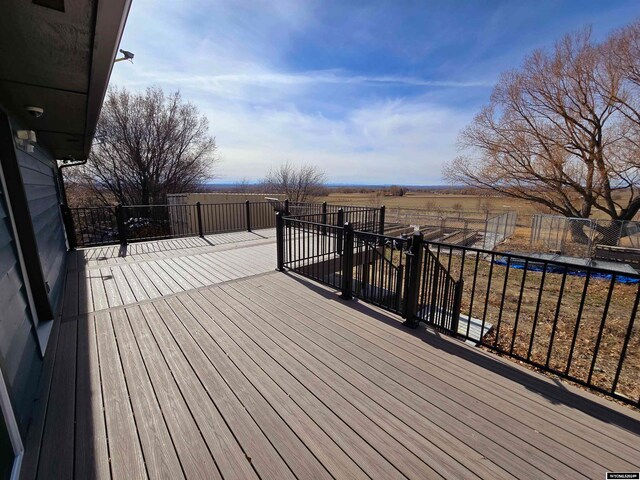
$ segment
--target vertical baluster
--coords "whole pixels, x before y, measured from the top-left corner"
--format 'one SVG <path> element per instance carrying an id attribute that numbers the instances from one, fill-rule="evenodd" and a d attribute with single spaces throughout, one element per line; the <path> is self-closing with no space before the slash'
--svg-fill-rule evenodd
<path id="1" fill-rule="evenodd" d="M 497 323 L 496 329 L 496 333 L 494 343 L 494 347 L 498 347 L 499 336 L 501 327 L 502 317 L 504 309 L 504 301 L 505 301 L 509 275 L 511 262 L 511 258 L 509 255 L 507 258 L 507 264 L 505 268 L 505 275 L 500 306 Z"/>
<path id="2" fill-rule="evenodd" d="M 555 339 L 557 325 L 561 307 L 562 303 L 562 299 L 564 294 L 564 289 L 568 270 L 565 265 L 564 269 L 560 287 L 558 297 L 553 324 L 552 323 L 552 328 L 545 365 L 545 368 L 548 368 L 552 352 L 554 339 Z"/>
<path id="3" fill-rule="evenodd" d="M 528 268 L 528 264 L 529 260 L 527 258 L 524 263 L 523 270 L 523 274 L 520 288 L 519 293 L 518 301 L 515 315 L 514 324 L 511 342 L 510 344 L 509 355 L 512 355 L 514 350 L 515 340 L 517 333 L 519 318 L 526 279 Z"/>
<path id="4" fill-rule="evenodd" d="M 544 269 L 542 274 L 541 281 L 539 288 L 538 297 L 534 317 L 529 345 L 527 355 L 527 360 L 530 361 L 534 340 L 535 342 L 535 335 L 537 324 L 540 308 L 541 301 L 544 289 L 544 284 L 546 277 L 546 273 L 548 269 L 548 263 L 544 261 Z"/>
<path id="5" fill-rule="evenodd" d="M 602 317 L 600 324 L 596 341 L 594 349 L 593 356 L 587 380 L 587 384 L 591 386 L 591 381 L 597 358 L 599 351 L 601 341 L 606 320 L 608 313 L 615 284 L 617 278 L 617 274 L 612 274 L 606 301 Z"/>

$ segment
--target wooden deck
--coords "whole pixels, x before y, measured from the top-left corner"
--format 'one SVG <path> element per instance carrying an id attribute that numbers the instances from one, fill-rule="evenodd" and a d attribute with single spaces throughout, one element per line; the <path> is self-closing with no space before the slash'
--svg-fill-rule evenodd
<path id="1" fill-rule="evenodd" d="M 65 298 L 62 315 L 66 317 L 127 305 L 188 290 L 274 270 L 276 262 L 275 249 L 275 229 L 210 235 L 203 238 L 197 237 L 130 244 L 125 247 L 118 245 L 79 250 L 71 253 L 68 260 Z"/>
<path id="2" fill-rule="evenodd" d="M 227 479 L 394 478 L 603 478 L 606 471 L 640 471 L 640 415 L 635 411 L 532 372 L 511 362 L 424 329 L 406 330 L 398 318 L 357 301 L 342 301 L 334 291 L 294 275 L 274 272 L 272 258 L 261 265 L 264 245 L 248 240 L 232 248 L 161 256 L 97 259 L 83 253 L 84 267 L 69 270 L 70 278 L 82 278 L 78 272 L 118 268 L 129 283 L 135 274 L 146 296 L 136 297 L 137 288 L 117 286 L 121 302 L 112 304 L 108 295 L 83 313 L 71 304 L 55 329 L 46 364 L 52 380 L 47 405 L 40 418 L 42 435 L 30 437 L 23 470 L 23 478 L 223 478 Z M 170 285 L 155 267 L 146 268 L 155 261 L 176 282 Z M 135 297 L 125 301 L 124 294 L 130 288 Z M 180 285 L 177 272 L 192 286 Z M 91 262 L 118 261 L 103 267 Z M 150 283 L 144 286 L 139 273 L 143 272 Z M 153 284 L 158 294 L 148 294 Z M 159 290 L 161 280 L 168 290 Z"/>

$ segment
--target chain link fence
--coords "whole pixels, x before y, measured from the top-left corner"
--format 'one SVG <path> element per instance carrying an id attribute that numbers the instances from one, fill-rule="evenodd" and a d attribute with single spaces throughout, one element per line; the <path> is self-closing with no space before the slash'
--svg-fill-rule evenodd
<path id="1" fill-rule="evenodd" d="M 606 247 L 619 247 L 629 249 L 640 249 L 640 222 L 599 219 L 591 219 L 575 218 L 551 215 L 538 214 L 533 216 L 532 221 L 530 244 L 531 250 L 549 252 L 578 257 L 594 257 Z"/>
<path id="2" fill-rule="evenodd" d="M 449 212 L 438 211 L 431 213 L 420 210 L 391 208 L 386 211 L 386 222 L 388 230 L 391 225 L 397 225 L 398 231 L 389 231 L 389 233 L 397 233 L 409 226 L 418 226 L 424 235 L 425 240 L 490 249 L 501 243 L 512 236 L 515 230 L 517 221 L 517 215 L 515 211 L 507 211 L 498 213 L 484 212 L 453 211 Z"/>

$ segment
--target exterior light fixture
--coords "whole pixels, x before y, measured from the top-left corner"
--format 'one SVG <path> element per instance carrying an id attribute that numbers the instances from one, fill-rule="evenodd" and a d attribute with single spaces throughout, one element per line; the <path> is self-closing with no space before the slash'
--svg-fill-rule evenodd
<path id="1" fill-rule="evenodd" d="M 37 139 L 35 131 L 31 130 L 18 130 L 16 133 L 16 142 L 18 146 L 23 148 L 27 153 L 32 153 L 34 150 L 34 144 L 37 143 Z"/>

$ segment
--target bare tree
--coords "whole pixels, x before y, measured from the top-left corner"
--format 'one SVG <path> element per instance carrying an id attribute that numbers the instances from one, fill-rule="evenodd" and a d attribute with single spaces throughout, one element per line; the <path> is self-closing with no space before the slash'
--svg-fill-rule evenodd
<path id="1" fill-rule="evenodd" d="M 253 188 L 252 184 L 249 181 L 246 177 L 240 181 L 235 184 L 232 188 L 233 191 L 237 193 L 249 193 Z"/>
<path id="2" fill-rule="evenodd" d="M 461 133 L 459 141 L 464 153 L 445 167 L 445 176 L 453 183 L 461 183 L 537 203 L 565 216 L 587 218 L 597 209 L 613 219 L 630 220 L 640 209 L 639 181 L 640 139 L 638 46 L 640 27 L 636 25 L 612 34 L 609 40 L 599 45 L 592 42 L 590 29 L 564 36 L 551 51 L 537 50 L 526 58 L 522 68 L 504 73 L 495 88 L 489 104 L 480 111 L 469 126 Z"/>
<path id="3" fill-rule="evenodd" d="M 286 162 L 270 170 L 264 181 L 264 187 L 270 192 L 287 195 L 286 196 L 290 201 L 299 202 L 305 202 L 310 201 L 324 193 L 324 185 L 326 181 L 326 174 L 316 166 L 308 165 L 296 166 L 290 162 Z"/>
<path id="4" fill-rule="evenodd" d="M 143 93 L 132 93 L 123 88 L 113 88 L 108 92 L 97 128 L 95 141 L 87 164 L 83 172 L 85 180 L 104 203 L 112 203 L 114 199 L 121 204 L 140 204 L 165 203 L 167 194 L 193 191 L 207 179 L 212 178 L 213 168 L 217 161 L 215 139 L 208 134 L 208 121 L 193 104 L 184 101 L 179 92 L 166 94 L 159 88 L 149 88 Z"/>

